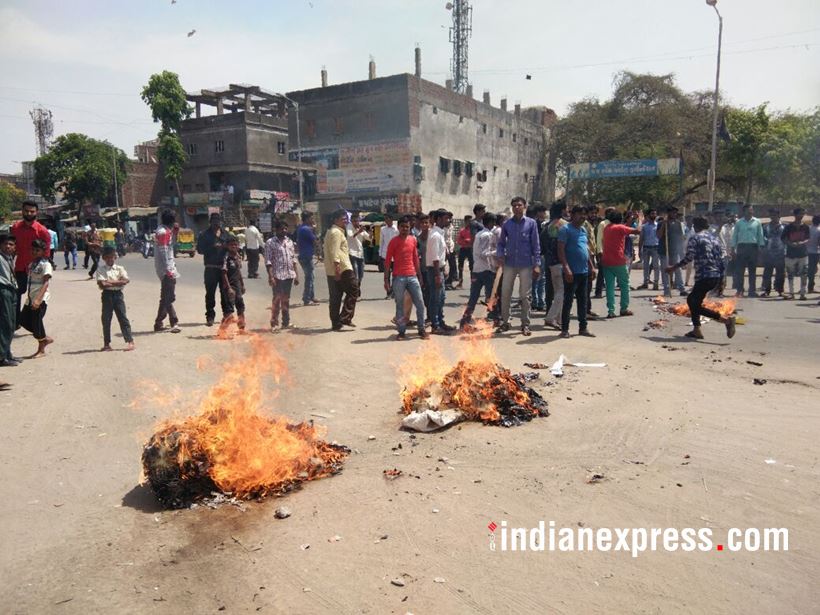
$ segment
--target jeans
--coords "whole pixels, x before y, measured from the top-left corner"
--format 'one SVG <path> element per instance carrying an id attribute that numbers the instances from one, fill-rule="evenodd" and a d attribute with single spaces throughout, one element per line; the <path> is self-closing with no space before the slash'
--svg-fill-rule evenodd
<path id="1" fill-rule="evenodd" d="M 626 265 L 608 266 L 603 267 L 603 275 L 606 279 L 606 298 L 608 314 L 614 314 L 615 308 L 615 288 L 616 280 L 620 293 L 620 307 L 621 313 L 629 308 L 629 272 Z"/>
<path id="2" fill-rule="evenodd" d="M 474 265 L 472 247 L 460 247 L 458 255 L 458 278 L 459 282 L 463 282 L 463 272 L 465 259 L 469 264 L 471 275 L 473 270 Z"/>
<path id="3" fill-rule="evenodd" d="M 756 272 L 758 252 L 758 246 L 755 244 L 739 244 L 736 249 L 736 271 L 735 282 L 738 292 L 744 292 L 744 277 L 748 269 L 749 279 L 749 293 L 753 295 L 756 291 Z"/>
<path id="4" fill-rule="evenodd" d="M 299 262 L 304 274 L 304 286 L 302 296 L 302 301 L 305 304 L 315 301 L 315 294 L 314 271 L 313 257 L 307 258 L 299 258 Z"/>
<path id="5" fill-rule="evenodd" d="M 653 283 L 657 286 L 659 279 L 660 271 L 660 267 L 658 250 L 658 246 L 644 246 L 642 255 L 644 278 L 643 285 L 648 285 L 650 281 L 650 271 L 654 272 Z"/>
<path id="6" fill-rule="evenodd" d="M 794 278 L 798 277 L 800 281 L 800 286 L 799 295 L 806 295 L 806 288 L 808 265 L 808 256 L 798 258 L 785 257 L 785 267 L 788 280 L 789 292 L 792 296 L 794 293 Z"/>
<path id="7" fill-rule="evenodd" d="M 772 273 L 775 272 L 774 290 L 779 293 L 783 293 L 784 289 L 785 271 L 785 255 L 781 253 L 777 254 L 764 253 L 763 286 L 764 293 L 770 293 L 772 289 Z"/>
<path id="8" fill-rule="evenodd" d="M 458 280 L 458 276 L 457 261 L 457 257 L 455 252 L 447 252 L 447 260 L 448 274 L 446 278 L 446 284 L 451 285 Z"/>
<path id="9" fill-rule="evenodd" d="M 533 284 L 532 299 L 533 308 L 544 309 L 546 302 L 546 288 L 548 280 L 546 265 L 545 266 L 546 260 L 542 255 L 540 266 L 542 274 Z"/>
<path id="10" fill-rule="evenodd" d="M 472 274 L 469 299 L 460 323 L 462 327 L 471 321 L 473 313 L 483 290 L 485 296 L 485 300 L 489 302 L 495 275 L 495 271 L 489 270 Z"/>
<path id="11" fill-rule="evenodd" d="M 101 294 L 102 310 L 102 321 L 104 345 L 109 346 L 111 342 L 111 329 L 112 315 L 116 315 L 124 341 L 129 344 L 133 342 L 130 322 L 127 316 L 123 292 L 120 290 L 103 290 Z"/>
<path id="12" fill-rule="evenodd" d="M 670 255 L 660 255 L 660 265 L 662 272 L 661 276 L 662 278 L 663 290 L 665 295 L 671 295 L 670 280 L 670 274 L 665 273 L 665 268 L 671 264 L 677 264 L 683 257 L 683 253 L 674 249 L 670 249 Z M 674 285 L 677 290 L 684 291 L 683 275 L 681 269 L 677 268 L 674 272 Z"/>
<path id="13" fill-rule="evenodd" d="M 607 281 L 604 275 L 597 275 L 595 282 L 595 293 L 596 297 L 599 297 L 603 294 L 605 285 Z M 603 268 L 602 263 L 602 256 L 597 254 L 595 261 L 598 269 L 600 273 Z"/>
<path id="14" fill-rule="evenodd" d="M 252 249 L 246 248 L 245 252 L 247 257 L 248 265 L 248 278 L 254 278 L 258 277 L 258 273 L 260 256 L 260 249 Z"/>
<path id="15" fill-rule="evenodd" d="M 273 295 L 272 299 L 271 322 L 272 327 L 278 326 L 280 312 L 283 327 L 287 327 L 290 325 L 289 304 L 291 291 L 293 283 L 293 279 L 287 279 L 285 280 L 276 280 L 276 284 L 272 290 Z"/>
<path id="16" fill-rule="evenodd" d="M 808 288 L 808 292 L 813 292 L 815 288 L 815 282 L 814 280 L 818 270 L 818 262 L 820 254 L 815 254 L 809 253 L 808 258 L 808 269 L 807 276 Z"/>
<path id="17" fill-rule="evenodd" d="M 16 305 L 17 295 L 14 289 L 10 286 L 0 286 L 0 361 L 12 359 L 11 345 L 16 325 Z"/>
<path id="18" fill-rule="evenodd" d="M 93 278 L 93 276 L 97 270 L 99 265 L 100 255 L 99 253 L 90 253 L 90 257 L 92 261 L 92 266 L 89 272 L 89 276 Z"/>
<path id="19" fill-rule="evenodd" d="M 406 331 L 406 327 L 407 323 L 404 316 L 404 304 L 405 290 L 409 293 L 412 299 L 416 309 L 417 323 L 417 328 L 420 334 L 425 333 L 425 312 L 421 286 L 417 276 L 397 276 L 393 275 L 392 284 L 393 295 L 395 299 L 396 311 L 395 317 L 398 333 L 403 335 Z"/>
<path id="20" fill-rule="evenodd" d="M 28 285 L 28 274 L 24 271 L 15 271 L 14 275 L 16 279 L 17 287 L 16 314 L 16 326 L 18 329 L 21 325 L 22 297 L 27 293 Z"/>
<path id="21" fill-rule="evenodd" d="M 172 327 L 178 323 L 178 319 L 176 314 L 174 305 L 175 299 L 175 295 L 176 279 L 165 275 L 161 280 L 161 289 L 158 310 L 154 325 L 155 329 L 161 327 L 166 317 L 167 316 Z"/>
<path id="22" fill-rule="evenodd" d="M 215 298 L 216 290 L 219 289 L 220 297 L 220 301 L 223 317 L 233 312 L 227 294 L 227 289 L 223 288 L 221 283 L 222 273 L 221 268 L 214 266 L 206 266 L 204 270 L 205 297 L 206 309 L 206 319 L 212 322 L 215 318 L 215 307 L 216 303 Z"/>
<path id="23" fill-rule="evenodd" d="M 433 267 L 428 267 L 425 272 L 426 278 L 426 283 L 429 289 L 429 312 L 431 323 L 433 329 L 439 328 L 444 324 L 443 309 L 445 301 L 445 292 L 444 281 L 442 278 L 440 286 L 436 286 L 435 274 Z"/>
<path id="24" fill-rule="evenodd" d="M 563 332 L 568 332 L 571 311 L 573 299 L 576 299 L 579 325 L 579 330 L 583 331 L 587 329 L 587 301 L 589 274 L 585 273 L 582 274 L 573 274 L 573 281 L 568 283 L 564 277 L 564 294 L 561 321 L 561 327 Z"/>
<path id="25" fill-rule="evenodd" d="M 355 274 L 360 285 L 364 275 L 364 268 L 365 264 L 363 258 L 359 258 L 354 256 L 350 256 L 350 260 Z"/>
<path id="26" fill-rule="evenodd" d="M 512 292 L 516 277 L 519 278 L 519 295 L 521 306 L 521 327 L 530 325 L 529 313 L 530 309 L 530 300 L 529 295 L 532 285 L 533 268 L 531 266 L 523 267 L 514 267 L 505 265 L 503 269 L 501 315 L 502 323 L 509 324 Z"/>
<path id="27" fill-rule="evenodd" d="M 328 276 L 329 300 L 329 313 L 332 326 L 336 329 L 340 328 L 344 324 L 350 324 L 355 314 L 355 310 L 356 302 L 359 296 L 359 289 L 358 280 L 352 269 L 342 272 L 339 280 L 337 281 L 334 276 Z"/>
<path id="28" fill-rule="evenodd" d="M 554 292 L 553 300 L 545 319 L 547 323 L 557 322 L 561 321 L 564 299 L 564 290 L 563 267 L 560 263 L 549 267 L 548 273 Z M 546 269 L 544 274 L 547 275 Z"/>
<path id="29" fill-rule="evenodd" d="M 71 249 L 65 249 L 64 251 L 65 267 L 69 267 L 70 263 L 69 262 L 69 255 L 71 255 L 73 260 L 73 267 L 76 268 L 77 264 L 77 251 L 76 247 Z"/>
<path id="30" fill-rule="evenodd" d="M 694 327 L 700 327 L 700 316 L 703 315 L 714 320 L 721 320 L 721 315 L 713 310 L 706 308 L 701 305 L 707 294 L 709 292 L 717 288 L 721 282 L 721 278 L 706 278 L 708 279 L 697 280 L 687 298 L 687 303 L 690 310 L 692 323 Z"/>

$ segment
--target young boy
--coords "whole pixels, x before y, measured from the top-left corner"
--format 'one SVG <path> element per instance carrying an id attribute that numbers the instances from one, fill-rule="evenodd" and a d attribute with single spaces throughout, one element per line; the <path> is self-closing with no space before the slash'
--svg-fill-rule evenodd
<path id="1" fill-rule="evenodd" d="M 292 286 L 299 284 L 296 266 L 296 250 L 293 241 L 287 236 L 288 228 L 287 224 L 281 220 L 276 220 L 274 227 L 275 234 L 265 243 L 265 261 L 269 277 L 269 283 L 273 291 L 271 318 L 271 331 L 274 332 L 278 326 L 280 313 L 282 318 L 282 329 L 290 328 L 289 302 Z"/>
<path id="2" fill-rule="evenodd" d="M 220 326 L 222 330 L 226 329 L 230 323 L 235 320 L 234 313 L 236 311 L 236 318 L 239 330 L 243 332 L 245 328 L 245 306 L 243 296 L 245 292 L 244 282 L 242 276 L 242 265 L 239 242 L 237 237 L 229 235 L 226 242 L 226 250 L 223 260 L 221 285 L 227 301 L 222 307 L 224 316 Z"/>
<path id="3" fill-rule="evenodd" d="M 101 290 L 102 310 L 102 320 L 104 344 L 100 351 L 111 351 L 111 328 L 112 314 L 116 314 L 126 346 L 125 351 L 132 351 L 135 347 L 129 320 L 126 314 L 126 308 L 122 288 L 130 282 L 125 268 L 115 262 L 117 257 L 116 250 L 113 246 L 105 246 L 102 251 L 102 257 L 103 263 L 96 272 L 96 279 L 98 286 Z"/>
<path id="4" fill-rule="evenodd" d="M 11 352 L 11 344 L 16 325 L 17 282 L 14 273 L 14 258 L 16 246 L 15 236 L 3 233 L 0 237 L 0 366 L 17 366 L 20 362 L 14 358 Z"/>
<path id="5" fill-rule="evenodd" d="M 53 339 L 47 336 L 43 322 L 50 296 L 49 285 L 53 270 L 51 265 L 45 255 L 47 246 L 43 240 L 36 239 L 31 242 L 31 252 L 32 260 L 28 268 L 28 284 L 26 302 L 22 309 L 20 319 L 20 325 L 31 333 L 38 342 L 38 350 L 31 358 L 40 358 L 44 356 L 46 346 L 53 343 Z"/>

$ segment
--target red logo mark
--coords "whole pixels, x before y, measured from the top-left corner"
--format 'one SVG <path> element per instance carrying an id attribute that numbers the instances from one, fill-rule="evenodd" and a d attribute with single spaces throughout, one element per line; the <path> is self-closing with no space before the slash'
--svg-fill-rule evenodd
<path id="1" fill-rule="evenodd" d="M 496 523 L 494 522 L 490 522 L 487 527 L 492 532 L 494 532 L 497 527 Z"/>
<path id="2" fill-rule="evenodd" d="M 717 549 L 718 551 L 722 551 L 723 549 L 723 545 L 719 544 L 718 546 L 717 544 Z"/>

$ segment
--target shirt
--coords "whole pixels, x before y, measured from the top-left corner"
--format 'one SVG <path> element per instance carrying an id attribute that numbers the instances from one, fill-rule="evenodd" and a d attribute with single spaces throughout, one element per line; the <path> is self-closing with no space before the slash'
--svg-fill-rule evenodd
<path id="1" fill-rule="evenodd" d="M 820 253 L 820 225 L 810 226 L 810 238 L 808 246 L 808 254 L 816 254 Z"/>
<path id="2" fill-rule="evenodd" d="M 52 251 L 56 250 L 58 247 L 58 237 L 57 232 L 51 229 L 47 229 L 49 233 L 50 237 L 50 247 Z"/>
<path id="3" fill-rule="evenodd" d="M 454 230 L 451 224 L 442 230 L 445 238 L 447 253 L 453 253 L 455 246 L 454 234 Z"/>
<path id="4" fill-rule="evenodd" d="M 0 287 L 12 289 L 16 291 L 18 287 L 17 286 L 16 277 L 14 274 L 14 257 L 11 257 L 4 254 L 0 254 Z"/>
<path id="5" fill-rule="evenodd" d="M 246 248 L 252 250 L 258 250 L 262 245 L 264 240 L 262 234 L 256 226 L 250 224 L 245 230 L 245 234 Z"/>
<path id="6" fill-rule="evenodd" d="M 504 264 L 511 267 L 522 268 L 540 266 L 540 244 L 536 220 L 524 216 L 518 221 L 513 217 L 503 223 L 497 247 L 497 257 L 505 259 Z"/>
<path id="7" fill-rule="evenodd" d="M 572 224 L 567 224 L 562 226 L 558 232 L 557 240 L 564 245 L 565 257 L 570 270 L 574 274 L 585 274 L 589 272 L 589 242 L 586 228 L 583 226 L 577 227 Z"/>
<path id="8" fill-rule="evenodd" d="M 222 228 L 219 237 L 214 230 L 210 227 L 200 233 L 197 243 L 197 252 L 203 255 L 203 259 L 205 266 L 217 267 L 221 268 L 223 265 L 224 257 L 223 240 L 226 233 Z"/>
<path id="9" fill-rule="evenodd" d="M 657 227 L 658 227 L 657 221 L 650 220 L 645 222 L 641 227 L 641 235 L 642 245 L 645 247 L 658 247 Z"/>
<path id="10" fill-rule="evenodd" d="M 565 225 L 566 221 L 562 218 L 558 218 L 545 225 L 541 233 L 540 241 L 543 255 L 544 255 L 547 267 L 549 267 L 560 264 L 557 251 L 558 233 L 561 227 Z"/>
<path id="11" fill-rule="evenodd" d="M 294 263 L 296 255 L 294 242 L 289 237 L 285 236 L 281 241 L 275 236 L 269 239 L 265 244 L 265 264 L 271 267 L 274 279 L 281 280 L 295 279 L 297 277 Z"/>
<path id="12" fill-rule="evenodd" d="M 173 234 L 170 228 L 161 225 L 156 229 L 155 236 L 155 244 L 154 251 L 155 269 L 157 276 L 161 279 L 167 276 L 171 277 L 175 279 L 179 277 L 175 262 L 174 252 L 172 242 L 172 238 Z"/>
<path id="13" fill-rule="evenodd" d="M 51 250 L 51 238 L 47 228 L 35 220 L 30 226 L 21 220 L 13 224 L 10 229 L 11 233 L 15 238 L 16 242 L 16 253 L 15 272 L 26 272 L 32 260 L 31 251 L 31 244 L 33 240 L 38 239 L 44 241 L 46 247 L 45 252 L 46 259 L 50 256 Z"/>
<path id="14" fill-rule="evenodd" d="M 235 290 L 240 290 L 242 287 L 242 269 L 241 258 L 239 254 L 234 255 L 226 250 L 224 254 L 222 265 L 222 271 L 227 273 L 228 283 Z"/>
<path id="15" fill-rule="evenodd" d="M 379 252 L 380 259 L 386 257 L 387 248 L 391 240 L 398 235 L 398 230 L 395 225 L 393 226 L 388 226 L 385 224 L 380 229 Z"/>
<path id="16" fill-rule="evenodd" d="M 603 242 L 604 232 L 608 225 L 611 223 L 610 220 L 604 219 L 597 225 L 596 232 L 596 245 L 599 253 L 603 253 Z"/>
<path id="17" fill-rule="evenodd" d="M 403 238 L 400 235 L 393 238 L 388 246 L 384 266 L 386 272 L 393 261 L 393 276 L 417 276 L 415 261 L 418 255 L 417 239 L 411 235 Z"/>
<path id="18" fill-rule="evenodd" d="M 433 226 L 429 231 L 426 247 L 426 256 L 425 261 L 427 267 L 432 267 L 435 261 L 439 261 L 439 268 L 443 270 L 446 260 L 446 242 L 443 229 L 437 226 Z"/>
<path id="19" fill-rule="evenodd" d="M 341 272 L 352 270 L 352 265 L 349 256 L 349 249 L 345 232 L 336 225 L 332 225 L 325 235 L 324 242 L 324 262 L 327 276 L 331 277 L 335 276 L 335 263 L 339 263 Z"/>
<path id="20" fill-rule="evenodd" d="M 116 281 L 129 280 L 128 274 L 124 267 L 116 262 L 110 267 L 102 260 L 96 272 L 95 280 L 99 282 L 104 281 Z M 105 288 L 104 291 L 122 291 L 121 287 L 115 288 Z"/>
<path id="21" fill-rule="evenodd" d="M 694 261 L 695 281 L 718 278 L 722 278 L 725 270 L 724 263 L 724 251 L 719 240 L 712 235 L 708 230 L 704 230 L 691 237 L 687 243 L 685 257 L 676 265 L 683 267 L 690 262 Z"/>
<path id="22" fill-rule="evenodd" d="M 598 254 L 597 246 L 595 240 L 595 233 L 592 224 L 587 220 L 585 220 L 582 225 L 585 230 L 587 235 L 588 245 L 588 249 L 591 254 Z"/>
<path id="23" fill-rule="evenodd" d="M 346 233 L 349 250 L 349 256 L 364 259 L 364 249 L 362 241 L 368 241 L 370 238 L 369 234 L 363 230 L 357 235 L 356 233 L 356 229 L 352 224 L 348 224 L 346 228 Z"/>
<path id="24" fill-rule="evenodd" d="M 470 226 L 465 226 L 458 233 L 456 241 L 460 248 L 471 248 L 473 244 L 473 235 Z"/>
<path id="25" fill-rule="evenodd" d="M 313 258 L 315 251 L 316 237 L 312 227 L 306 224 L 303 224 L 298 227 L 296 236 L 297 242 L 297 247 L 299 258 L 305 260 Z"/>
<path id="26" fill-rule="evenodd" d="M 802 223 L 798 225 L 793 222 L 786 226 L 782 234 L 782 238 L 786 243 L 786 258 L 803 258 L 808 256 L 808 244 L 796 245 L 792 245 L 788 242 L 795 242 L 808 241 L 810 238 L 810 233 L 809 226 Z"/>
<path id="27" fill-rule="evenodd" d="M 495 253 L 494 238 L 493 232 L 483 227 L 476 235 L 473 241 L 472 250 L 474 264 L 472 268 L 472 273 L 479 273 L 487 271 L 496 271 Z"/>
<path id="28" fill-rule="evenodd" d="M 31 304 L 47 281 L 53 275 L 53 269 L 47 258 L 43 258 L 29 264 L 28 275 L 28 295 L 26 301 L 27 304 Z M 42 303 L 48 303 L 50 299 L 50 293 L 47 289 L 42 299 Z"/>
<path id="29" fill-rule="evenodd" d="M 668 245 L 673 254 L 678 254 L 684 250 L 684 224 L 679 220 L 672 220 L 670 221 L 664 221 L 663 225 L 664 231 L 664 238 L 659 240 L 658 248 L 661 255 L 666 255 L 667 237 L 668 233 Z"/>
<path id="30" fill-rule="evenodd" d="M 610 223 L 605 228 L 602 237 L 602 265 L 610 267 L 621 266 L 626 265 L 625 247 L 626 239 L 633 229 L 627 225 Z"/>
<path id="31" fill-rule="evenodd" d="M 756 245 L 762 247 L 765 243 L 763 233 L 762 225 L 758 219 L 753 217 L 749 220 L 742 218 L 735 223 L 731 244 L 734 249 L 741 244 L 747 244 Z"/>
<path id="32" fill-rule="evenodd" d="M 720 229 L 718 236 L 721 246 L 726 253 L 728 253 L 732 246 L 732 239 L 734 232 L 735 223 L 724 223 Z"/>
<path id="33" fill-rule="evenodd" d="M 764 226 L 764 237 L 766 241 L 766 245 L 765 246 L 766 252 L 772 256 L 783 256 L 785 249 L 785 245 L 782 239 L 782 235 L 785 227 L 782 223 L 775 224 L 771 222 Z"/>

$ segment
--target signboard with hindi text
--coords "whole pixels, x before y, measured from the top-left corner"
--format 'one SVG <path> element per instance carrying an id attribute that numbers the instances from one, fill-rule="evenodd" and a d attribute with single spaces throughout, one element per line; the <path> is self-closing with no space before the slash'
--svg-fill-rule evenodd
<path id="1" fill-rule="evenodd" d="M 680 158 L 662 159 L 622 160 L 614 160 L 573 164 L 569 166 L 568 179 L 573 180 L 589 180 L 622 177 L 646 177 L 679 175 L 681 171 L 681 162 Z"/>

